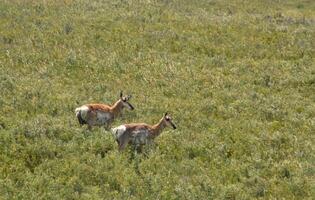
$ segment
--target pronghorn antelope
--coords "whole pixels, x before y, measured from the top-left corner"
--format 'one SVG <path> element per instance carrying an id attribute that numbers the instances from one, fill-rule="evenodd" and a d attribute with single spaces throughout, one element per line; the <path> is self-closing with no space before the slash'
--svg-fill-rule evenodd
<path id="1" fill-rule="evenodd" d="M 154 125 L 150 125 L 143 123 L 137 123 L 121 125 L 117 127 L 112 129 L 112 133 L 118 144 L 118 145 L 120 151 L 124 149 L 128 143 L 129 143 L 138 147 L 148 143 L 152 143 L 155 138 L 160 135 L 163 130 L 166 126 L 170 126 L 174 129 L 176 129 L 176 125 L 172 122 L 172 118 L 166 113 L 163 117 L 158 123 Z"/>
<path id="2" fill-rule="evenodd" d="M 88 129 L 91 130 L 92 126 L 103 126 L 106 128 L 104 129 L 109 129 L 111 124 L 116 117 L 121 113 L 124 107 L 126 107 L 131 110 L 135 109 L 134 108 L 128 101 L 130 100 L 131 96 L 132 95 L 123 96 L 123 95 L 122 91 L 120 94 L 120 98 L 111 106 L 104 104 L 87 104 L 77 108 L 75 110 L 76 115 L 80 124 L 82 125 L 86 124 L 88 125 Z"/>

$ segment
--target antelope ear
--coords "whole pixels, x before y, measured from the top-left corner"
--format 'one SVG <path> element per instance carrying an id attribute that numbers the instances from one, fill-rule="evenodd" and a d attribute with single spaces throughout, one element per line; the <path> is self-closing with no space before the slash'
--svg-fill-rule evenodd
<path id="1" fill-rule="evenodd" d="M 164 117 L 168 115 L 168 112 L 166 112 L 164 116 Z"/>
<path id="2" fill-rule="evenodd" d="M 123 91 L 121 91 L 120 94 L 120 98 L 124 97 L 123 96 Z"/>
<path id="3" fill-rule="evenodd" d="M 132 99 L 132 95 L 128 95 L 128 101 L 131 97 Z"/>

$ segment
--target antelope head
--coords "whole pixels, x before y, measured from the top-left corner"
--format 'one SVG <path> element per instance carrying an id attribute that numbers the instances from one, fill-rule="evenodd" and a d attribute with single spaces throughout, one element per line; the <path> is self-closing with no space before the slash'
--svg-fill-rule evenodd
<path id="1" fill-rule="evenodd" d="M 129 99 L 130 100 L 132 96 L 130 95 L 123 96 L 123 92 L 121 90 L 120 95 L 120 99 L 122 103 L 123 107 L 125 107 L 131 110 L 134 110 L 134 107 L 129 103 Z"/>
<path id="2" fill-rule="evenodd" d="M 169 113 L 165 113 L 164 117 L 163 118 L 164 123 L 168 126 L 173 127 L 171 128 L 176 129 L 176 125 L 172 122 L 172 119 L 170 115 L 167 114 Z"/>

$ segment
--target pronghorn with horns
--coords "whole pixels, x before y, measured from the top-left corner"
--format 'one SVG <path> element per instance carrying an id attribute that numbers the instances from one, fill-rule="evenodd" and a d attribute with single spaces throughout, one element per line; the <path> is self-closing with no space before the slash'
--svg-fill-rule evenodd
<path id="1" fill-rule="evenodd" d="M 125 107 L 131 110 L 135 109 L 134 108 L 128 101 L 130 100 L 131 96 L 132 95 L 123 96 L 123 94 L 121 90 L 119 101 L 118 99 L 112 106 L 111 106 L 104 104 L 94 103 L 96 104 L 86 104 L 82 106 L 75 109 L 76 117 L 77 117 L 80 124 L 81 125 L 87 124 L 88 125 L 88 129 L 91 130 L 92 126 L 104 126 L 107 130 L 110 128 L 111 124 L 115 118 L 119 116 L 119 115 Z"/>
<path id="2" fill-rule="evenodd" d="M 163 117 L 158 123 L 154 125 L 150 125 L 143 123 L 137 123 L 121 125 L 117 127 L 112 129 L 112 133 L 118 144 L 119 150 L 122 151 L 126 146 L 129 143 L 136 146 L 137 147 L 141 146 L 145 144 L 152 143 L 155 138 L 160 135 L 163 130 L 166 126 L 170 126 L 174 129 L 176 129 L 176 125 L 172 122 L 172 118 L 166 113 Z"/>

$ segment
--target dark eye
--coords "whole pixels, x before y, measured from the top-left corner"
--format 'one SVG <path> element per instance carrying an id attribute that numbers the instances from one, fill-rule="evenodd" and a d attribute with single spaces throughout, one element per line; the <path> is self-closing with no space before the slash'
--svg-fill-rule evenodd
<path id="1" fill-rule="evenodd" d="M 169 121 L 170 119 L 171 118 L 166 118 L 166 121 Z"/>
<path id="2" fill-rule="evenodd" d="M 126 98 L 121 99 L 125 102 L 126 102 Z"/>

